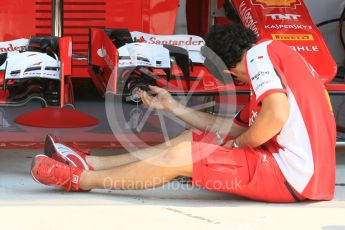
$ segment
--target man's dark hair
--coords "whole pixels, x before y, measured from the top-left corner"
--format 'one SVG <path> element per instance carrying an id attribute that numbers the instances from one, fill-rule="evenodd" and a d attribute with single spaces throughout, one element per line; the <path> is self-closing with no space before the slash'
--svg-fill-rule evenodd
<path id="1" fill-rule="evenodd" d="M 235 67 L 237 63 L 241 61 L 244 52 L 252 47 L 258 40 L 256 34 L 250 29 L 246 28 L 240 24 L 233 24 L 231 25 L 217 25 L 212 27 L 206 37 L 206 46 L 215 52 L 224 62 L 227 68 L 231 68 Z"/>

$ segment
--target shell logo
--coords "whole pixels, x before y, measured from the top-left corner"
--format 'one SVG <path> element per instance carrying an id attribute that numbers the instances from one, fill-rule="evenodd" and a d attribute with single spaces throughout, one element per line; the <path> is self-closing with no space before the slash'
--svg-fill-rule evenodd
<path id="1" fill-rule="evenodd" d="M 265 9 L 267 7 L 282 8 L 295 8 L 296 6 L 301 4 L 300 0 L 252 0 L 252 4 L 258 5 L 262 5 Z"/>

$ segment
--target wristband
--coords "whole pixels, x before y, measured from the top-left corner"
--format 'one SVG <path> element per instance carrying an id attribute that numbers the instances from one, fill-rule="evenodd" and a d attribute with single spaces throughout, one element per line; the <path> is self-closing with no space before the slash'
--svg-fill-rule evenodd
<path id="1" fill-rule="evenodd" d="M 215 132 L 215 135 L 219 145 L 221 146 L 225 144 L 223 137 L 221 135 L 218 130 Z"/>
<path id="2" fill-rule="evenodd" d="M 232 144 L 231 147 L 235 148 L 239 148 L 240 147 L 236 141 L 236 139 L 234 139 Z"/>

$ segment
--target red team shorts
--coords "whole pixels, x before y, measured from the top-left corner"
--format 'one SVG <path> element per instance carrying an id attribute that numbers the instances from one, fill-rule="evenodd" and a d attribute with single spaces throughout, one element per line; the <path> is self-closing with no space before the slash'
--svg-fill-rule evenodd
<path id="1" fill-rule="evenodd" d="M 289 185 L 282 173 L 272 154 L 266 151 L 259 149 L 247 148 L 237 148 L 223 147 L 218 145 L 215 135 L 211 133 L 206 133 L 199 131 L 193 131 L 192 153 L 193 163 L 193 184 L 209 190 L 224 192 L 246 197 L 253 200 L 271 202 L 293 202 L 306 200 Z"/>

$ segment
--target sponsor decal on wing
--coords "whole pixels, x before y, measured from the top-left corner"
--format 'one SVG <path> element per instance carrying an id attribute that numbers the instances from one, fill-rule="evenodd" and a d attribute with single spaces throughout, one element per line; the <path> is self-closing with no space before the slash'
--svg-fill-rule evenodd
<path id="1" fill-rule="evenodd" d="M 301 4 L 300 0 L 251 0 L 252 4 L 255 5 L 260 5 L 264 8 L 295 8 L 299 5 L 301 5 Z"/>
<path id="2" fill-rule="evenodd" d="M 272 38 L 273 40 L 290 41 L 314 41 L 314 38 L 312 34 L 272 34 Z"/>

